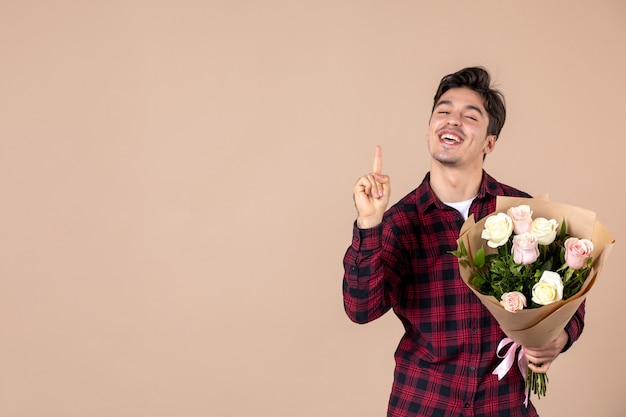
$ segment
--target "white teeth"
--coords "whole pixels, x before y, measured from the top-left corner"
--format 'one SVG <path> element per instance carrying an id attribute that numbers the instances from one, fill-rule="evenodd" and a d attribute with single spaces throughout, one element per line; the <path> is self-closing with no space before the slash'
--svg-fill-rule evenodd
<path id="1" fill-rule="evenodd" d="M 447 139 L 452 140 L 456 142 L 460 142 L 460 138 L 456 136 L 449 134 L 445 134 L 441 136 L 441 139 Z"/>

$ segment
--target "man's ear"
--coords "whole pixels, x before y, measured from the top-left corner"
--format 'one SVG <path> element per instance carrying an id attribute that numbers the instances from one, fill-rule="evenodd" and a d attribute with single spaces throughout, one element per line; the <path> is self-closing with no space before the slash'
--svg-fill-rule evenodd
<path id="1" fill-rule="evenodd" d="M 497 135 L 490 135 L 486 137 L 484 149 L 485 154 L 491 153 L 495 148 L 497 139 Z"/>

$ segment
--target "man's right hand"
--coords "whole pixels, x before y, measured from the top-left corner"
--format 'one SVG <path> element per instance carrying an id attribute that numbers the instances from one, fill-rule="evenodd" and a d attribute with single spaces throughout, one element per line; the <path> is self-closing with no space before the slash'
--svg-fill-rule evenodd
<path id="1" fill-rule="evenodd" d="M 382 150 L 380 146 L 376 146 L 373 167 L 373 171 L 369 174 L 361 177 L 357 182 L 354 188 L 354 199 L 358 215 L 357 220 L 357 227 L 364 229 L 374 227 L 380 224 L 382 221 L 384 213 L 388 205 L 390 196 L 390 180 L 388 176 L 382 174 Z"/>

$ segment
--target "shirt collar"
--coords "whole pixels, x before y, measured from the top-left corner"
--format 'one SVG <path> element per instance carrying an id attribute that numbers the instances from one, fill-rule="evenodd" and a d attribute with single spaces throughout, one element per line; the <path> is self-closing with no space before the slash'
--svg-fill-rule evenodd
<path id="1" fill-rule="evenodd" d="M 444 209 L 447 207 L 435 194 L 430 185 L 430 172 L 427 172 L 420 186 L 416 190 L 416 198 L 417 210 L 421 212 L 422 214 L 433 208 Z M 496 196 L 502 194 L 501 187 L 497 181 L 483 170 L 483 177 L 476 198 L 478 201 L 488 196 Z"/>

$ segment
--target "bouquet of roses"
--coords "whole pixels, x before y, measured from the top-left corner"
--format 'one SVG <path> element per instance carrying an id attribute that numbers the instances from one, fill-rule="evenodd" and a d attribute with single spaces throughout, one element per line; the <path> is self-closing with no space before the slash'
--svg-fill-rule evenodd
<path id="1" fill-rule="evenodd" d="M 473 217 L 469 218 L 462 228 L 458 242 L 458 250 L 452 253 L 458 257 L 461 275 L 464 281 L 493 315 L 508 338 L 503 339 L 496 353 L 503 361 L 493 372 L 501 379 L 511 368 L 517 354 L 520 371 L 526 377 L 527 401 L 531 390 L 540 397 L 546 393 L 547 375 L 534 373 L 527 367 L 521 346 L 538 346 L 553 341 L 571 319 L 593 285 L 615 241 L 606 228 L 597 221 L 594 212 L 540 198 L 498 197 L 496 212 L 475 223 Z M 499 351 L 510 344 L 507 354 L 501 357 Z"/>

